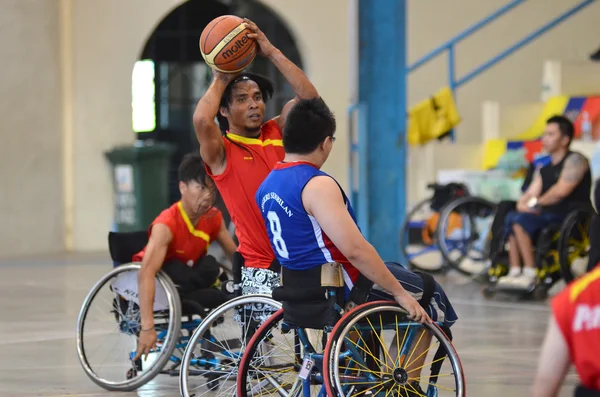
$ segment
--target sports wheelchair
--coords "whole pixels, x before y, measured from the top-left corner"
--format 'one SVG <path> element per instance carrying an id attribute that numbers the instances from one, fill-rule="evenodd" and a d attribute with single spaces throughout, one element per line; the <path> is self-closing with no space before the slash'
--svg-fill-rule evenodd
<path id="1" fill-rule="evenodd" d="M 265 321 L 249 342 L 239 364 L 237 380 L 237 393 L 239 397 L 268 393 L 290 396 L 347 396 L 360 395 L 383 396 L 465 396 L 465 378 L 458 355 L 452 344 L 450 330 L 438 324 L 420 324 L 410 321 L 405 310 L 392 301 L 367 301 L 372 283 L 361 276 L 345 300 L 344 283 L 339 264 L 332 263 L 301 272 L 282 268 L 282 285 L 273 290 L 272 297 L 284 306 Z M 429 302 L 433 293 L 433 280 L 430 288 L 425 288 L 421 302 Z M 430 367 L 430 375 L 421 374 L 421 369 Z"/>
<path id="2" fill-rule="evenodd" d="M 498 290 L 496 286 L 498 279 L 508 273 L 508 255 L 504 233 L 505 229 L 504 222 L 506 215 L 516 207 L 516 201 L 503 201 L 496 203 L 477 197 L 470 196 L 455 200 L 444 208 L 440 217 L 438 234 L 444 234 L 449 214 L 457 214 L 466 219 L 471 228 L 465 240 L 469 242 L 466 248 L 472 250 L 476 246 L 478 255 L 469 254 L 471 258 L 477 259 L 478 266 L 473 266 L 471 275 L 488 284 L 483 290 L 484 297 L 492 298 Z M 535 299 L 545 299 L 550 288 L 561 278 L 568 282 L 585 272 L 590 245 L 588 232 L 594 209 L 584 207 L 573 209 L 561 223 L 551 224 L 542 230 L 534 243 L 537 272 L 537 282 L 529 291 L 515 290 L 515 292 L 526 296 L 531 294 Z M 445 257 L 452 256 L 452 249 L 440 243 L 440 250 Z"/>
<path id="3" fill-rule="evenodd" d="M 80 362 L 85 372 L 92 381 L 109 391 L 133 391 L 149 382 L 160 373 L 175 376 L 180 375 L 179 366 L 185 366 L 186 372 L 198 379 L 197 383 L 208 391 L 220 391 L 233 385 L 227 385 L 226 380 L 231 378 L 233 367 L 239 360 L 244 343 L 234 339 L 230 331 L 235 320 L 226 316 L 226 309 L 242 299 L 238 297 L 213 310 L 206 309 L 196 302 L 180 298 L 177 288 L 169 277 L 162 271 L 157 274 L 154 307 L 154 321 L 158 337 L 157 348 L 152 351 L 146 360 L 134 360 L 139 333 L 141 329 L 137 284 L 137 275 L 141 263 L 131 263 L 131 258 L 147 244 L 147 232 L 110 233 L 108 237 L 110 255 L 116 267 L 100 279 L 86 296 L 79 314 L 77 326 L 77 349 Z M 198 328 L 202 329 L 202 340 L 194 339 L 194 343 L 203 343 L 207 348 L 183 361 L 184 351 L 189 344 L 192 332 Z M 242 303 L 251 300 L 275 311 L 282 306 L 268 297 L 258 297 L 248 296 Z M 117 342 L 108 346 L 108 338 L 112 334 Z M 104 307 L 92 308 L 97 303 L 104 303 Z M 231 293 L 231 281 L 225 284 Z M 93 359 L 99 353 L 99 360 Z"/>
<path id="4" fill-rule="evenodd" d="M 451 258 L 443 256 L 439 249 L 441 245 L 449 246 L 462 245 L 460 238 L 453 238 L 454 235 L 463 235 L 467 233 L 461 229 L 467 226 L 457 216 L 449 219 L 450 223 L 448 233 L 439 237 L 436 232 L 439 223 L 441 210 L 449 203 L 458 198 L 471 196 L 466 185 L 459 183 L 439 184 L 433 183 L 426 186 L 433 192 L 431 196 L 419 202 L 408 212 L 400 229 L 400 248 L 410 268 L 431 273 L 445 271 L 452 267 L 458 267 L 464 256 Z"/>

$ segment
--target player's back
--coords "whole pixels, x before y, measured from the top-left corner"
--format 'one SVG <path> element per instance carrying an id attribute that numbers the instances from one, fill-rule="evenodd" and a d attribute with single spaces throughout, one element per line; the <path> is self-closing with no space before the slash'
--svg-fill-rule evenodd
<path id="1" fill-rule="evenodd" d="M 327 263 L 336 262 L 343 264 L 352 281 L 356 279 L 358 272 L 339 251 L 321 228 L 316 219 L 305 211 L 302 201 L 302 192 L 307 183 L 316 176 L 330 176 L 308 162 L 293 162 L 289 163 L 278 163 L 259 188 L 256 195 L 256 200 L 267 227 L 267 231 L 271 245 L 281 266 L 296 270 L 307 269 Z M 347 205 L 350 215 L 355 219 L 352 208 L 346 200 Z"/>
<path id="2" fill-rule="evenodd" d="M 571 359 L 579 374 L 583 385 L 588 388 L 600 391 L 600 350 L 600 265 L 590 272 L 574 281 L 553 300 L 552 305 L 555 318 L 567 343 Z"/>

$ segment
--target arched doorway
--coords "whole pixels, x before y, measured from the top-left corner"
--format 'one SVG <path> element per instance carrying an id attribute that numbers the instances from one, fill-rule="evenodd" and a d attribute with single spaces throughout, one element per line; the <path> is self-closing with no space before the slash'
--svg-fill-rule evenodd
<path id="1" fill-rule="evenodd" d="M 134 68 L 133 83 L 133 123 L 137 138 L 141 140 L 150 139 L 172 143 L 177 148 L 171 162 L 169 193 L 171 202 L 175 202 L 179 197 L 177 182 L 177 167 L 183 155 L 189 152 L 199 150 L 192 123 L 192 118 L 197 102 L 207 88 L 212 78 L 212 73 L 202 58 L 198 45 L 199 38 L 204 27 L 213 19 L 219 16 L 230 14 L 248 17 L 256 23 L 265 33 L 271 42 L 301 68 L 302 60 L 294 38 L 282 19 L 269 8 L 255 0 L 188 0 L 175 9 L 160 22 L 145 44 L 139 60 Z M 274 117 L 294 95 L 292 90 L 283 77 L 269 61 L 258 56 L 248 70 L 267 76 L 275 83 L 276 91 L 272 100 L 267 104 L 266 118 Z M 222 209 L 229 224 L 229 217 L 219 199 L 218 206 Z"/>

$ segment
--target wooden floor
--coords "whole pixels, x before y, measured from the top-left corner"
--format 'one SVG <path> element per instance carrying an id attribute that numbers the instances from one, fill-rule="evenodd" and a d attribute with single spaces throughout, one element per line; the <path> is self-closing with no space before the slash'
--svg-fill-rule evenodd
<path id="1" fill-rule="evenodd" d="M 75 343 L 76 319 L 83 299 L 94 283 L 112 267 L 105 253 L 95 255 L 61 256 L 42 258 L 24 258 L 0 261 L 0 308 L 1 312 L 0 331 L 0 396 L 14 397 L 27 396 L 179 396 L 177 379 L 161 375 L 136 393 L 109 393 L 93 384 L 82 371 L 77 358 Z M 460 318 L 453 328 L 456 346 L 466 373 L 468 396 L 484 397 L 529 396 L 548 316 L 548 302 L 517 302 L 499 297 L 492 301 L 484 300 L 480 292 L 480 286 L 455 274 L 451 273 L 438 279 L 444 286 Z M 575 375 L 570 374 L 560 396 L 570 396 L 577 379 Z"/>

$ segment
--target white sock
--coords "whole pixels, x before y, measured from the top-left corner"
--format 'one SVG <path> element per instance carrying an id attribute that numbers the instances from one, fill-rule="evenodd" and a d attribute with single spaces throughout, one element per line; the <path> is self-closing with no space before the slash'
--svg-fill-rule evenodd
<path id="1" fill-rule="evenodd" d="M 513 277 L 517 276 L 521 274 L 521 268 L 517 267 L 511 267 L 509 270 L 508 275 L 509 277 Z"/>
<path id="2" fill-rule="evenodd" d="M 536 274 L 536 269 L 531 267 L 524 267 L 523 270 L 523 275 L 527 277 L 532 279 L 535 278 Z"/>

